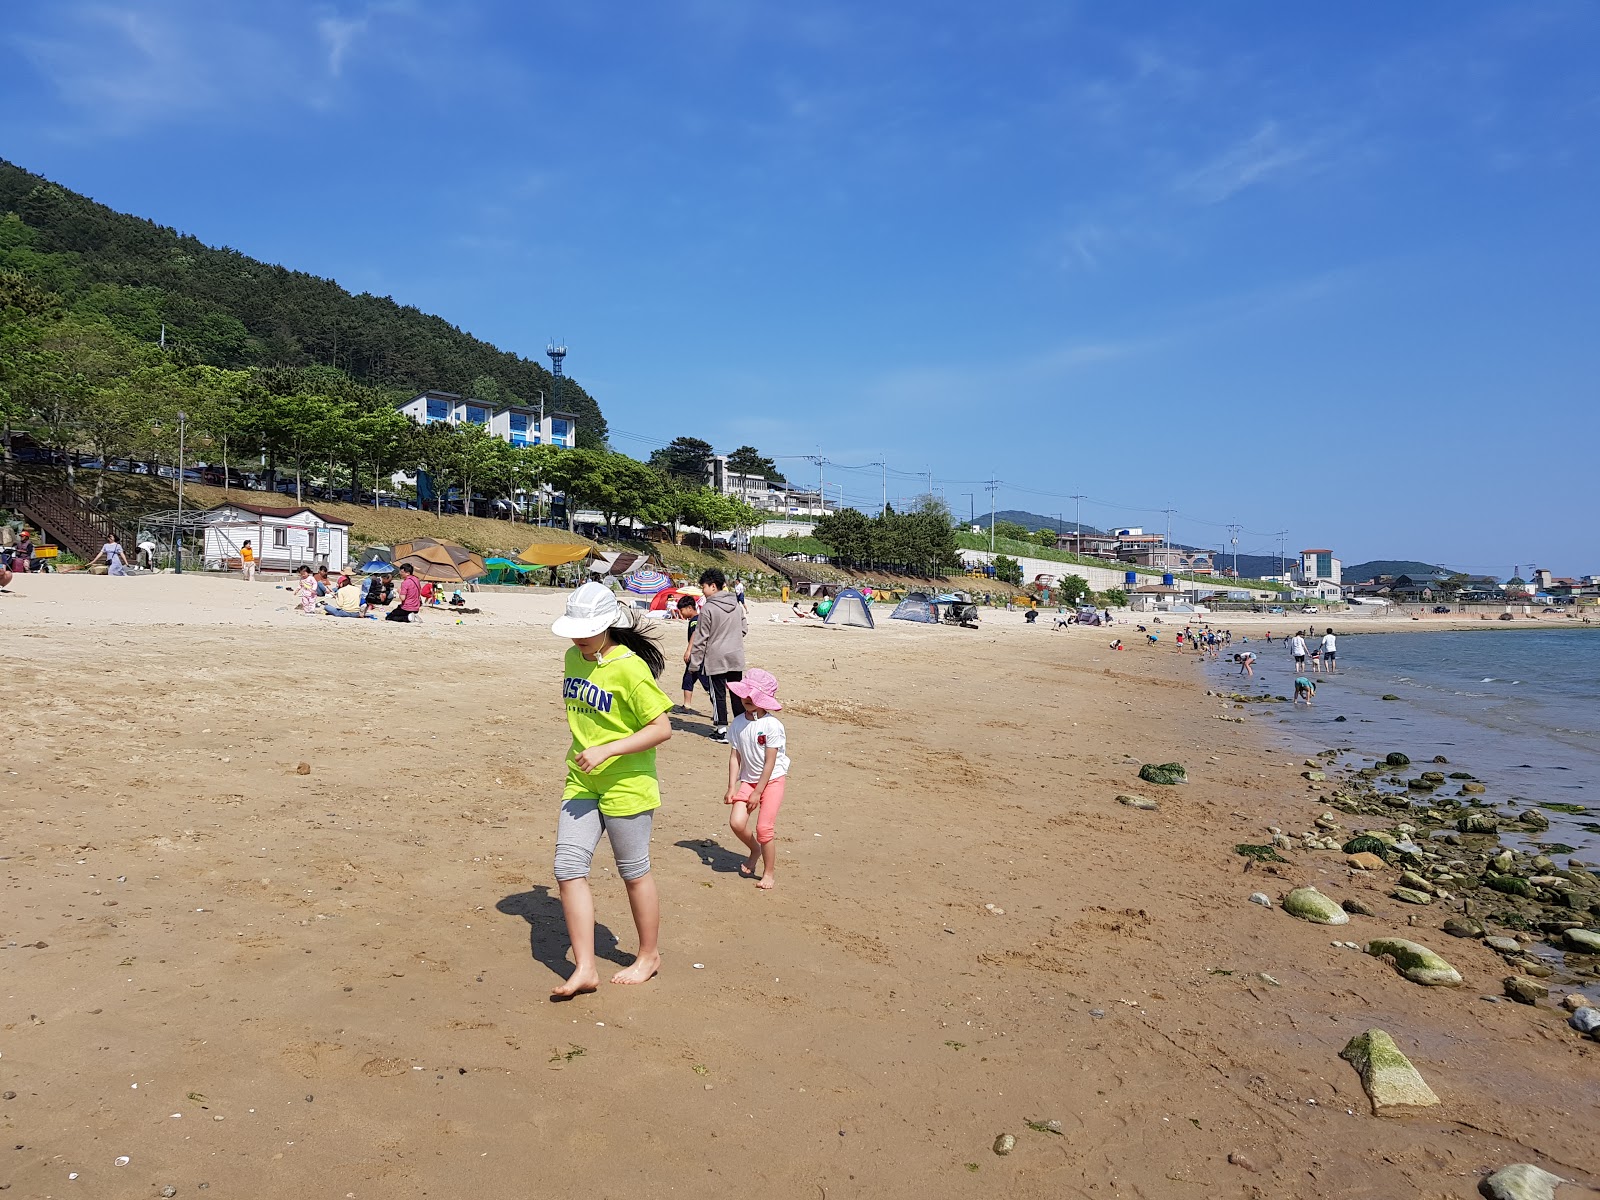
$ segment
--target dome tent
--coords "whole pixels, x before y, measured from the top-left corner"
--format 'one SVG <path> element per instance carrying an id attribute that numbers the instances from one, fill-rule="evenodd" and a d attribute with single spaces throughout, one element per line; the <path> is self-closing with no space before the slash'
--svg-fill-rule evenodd
<path id="1" fill-rule="evenodd" d="M 833 604 L 824 621 L 826 625 L 835 626 L 845 625 L 875 629 L 869 603 L 864 595 L 858 589 L 846 587 L 839 590 L 833 600 Z"/>
<path id="2" fill-rule="evenodd" d="M 891 619 L 911 621 L 921 623 L 938 623 L 939 617 L 937 606 L 925 592 L 915 591 L 908 593 L 891 614 Z"/>

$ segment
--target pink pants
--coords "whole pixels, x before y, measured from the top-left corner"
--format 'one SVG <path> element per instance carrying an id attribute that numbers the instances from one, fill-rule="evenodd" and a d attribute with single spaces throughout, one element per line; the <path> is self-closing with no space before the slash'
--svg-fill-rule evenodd
<path id="1" fill-rule="evenodd" d="M 765 788 L 758 809 L 756 835 L 758 844 L 764 845 L 774 840 L 776 816 L 783 801 L 787 776 L 770 779 Z M 750 798 L 755 790 L 755 783 L 741 782 L 734 796 L 734 803 L 742 802 L 753 807 Z"/>

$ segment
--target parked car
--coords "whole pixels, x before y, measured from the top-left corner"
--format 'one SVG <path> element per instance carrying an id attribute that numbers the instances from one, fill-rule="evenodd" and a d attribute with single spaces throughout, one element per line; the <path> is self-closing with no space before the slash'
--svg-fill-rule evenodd
<path id="1" fill-rule="evenodd" d="M 1431 611 L 1435 614 L 1446 614 L 1452 611 L 1447 605 L 1435 605 Z"/>
<path id="2" fill-rule="evenodd" d="M 1307 605 L 1301 607 L 1300 611 L 1302 614 L 1315 615 L 1320 614 L 1320 608 L 1316 606 Z"/>
<path id="3" fill-rule="evenodd" d="M 1504 612 L 1499 615 L 1497 619 L 1503 621 L 1512 621 L 1515 619 L 1513 614 L 1508 612 Z"/>

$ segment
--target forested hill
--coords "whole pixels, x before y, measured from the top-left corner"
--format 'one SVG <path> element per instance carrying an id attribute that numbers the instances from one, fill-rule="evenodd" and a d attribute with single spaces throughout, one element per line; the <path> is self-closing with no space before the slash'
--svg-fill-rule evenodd
<path id="1" fill-rule="evenodd" d="M 469 394 L 485 376 L 496 381 L 502 394 L 534 402 L 540 391 L 551 397 L 551 375 L 542 365 L 482 342 L 440 318 L 371 294 L 353 295 L 332 281 L 256 260 L 228 248 L 214 248 L 144 218 L 122 214 L 0 159 L 0 268 L 19 271 L 78 310 L 101 315 L 128 335 L 147 342 L 157 340 L 164 322 L 168 340 L 196 362 L 235 369 L 256 366 L 335 366 L 359 382 L 414 393 L 428 388 Z M 572 379 L 562 381 L 557 407 L 577 415 L 579 445 L 599 446 L 607 428 L 597 403 Z"/>

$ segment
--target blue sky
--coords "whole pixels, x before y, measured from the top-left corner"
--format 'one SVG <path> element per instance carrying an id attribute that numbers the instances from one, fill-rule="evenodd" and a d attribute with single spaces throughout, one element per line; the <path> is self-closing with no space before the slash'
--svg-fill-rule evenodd
<path id="1" fill-rule="evenodd" d="M 1600 7 L 1584 2 L 1350 4 L 1011 3 L 999 17 L 946 2 L 788 5 L 699 0 L 632 6 L 425 2 L 231 4 L 217 0 L 55 0 L 14 7 L 0 36 L 0 154 L 103 201 L 255 255 L 420 306 L 506 348 L 537 355 L 552 334 L 570 344 L 569 368 L 602 403 L 617 448 L 638 455 L 679 433 L 781 455 L 822 455 L 848 501 L 876 507 L 880 472 L 845 468 L 888 458 L 891 500 L 935 486 L 960 513 L 999 478 L 998 505 L 1068 515 L 1079 492 L 1085 523 L 1162 527 L 1172 506 L 1175 538 L 1220 546 L 1228 522 L 1242 523 L 1241 551 L 1331 545 L 1345 560 L 1416 555 L 1483 572 L 1536 562 L 1562 573 L 1600 571 L 1591 517 L 1600 358 L 1600 251 L 1593 198 L 1600 193 Z"/>

